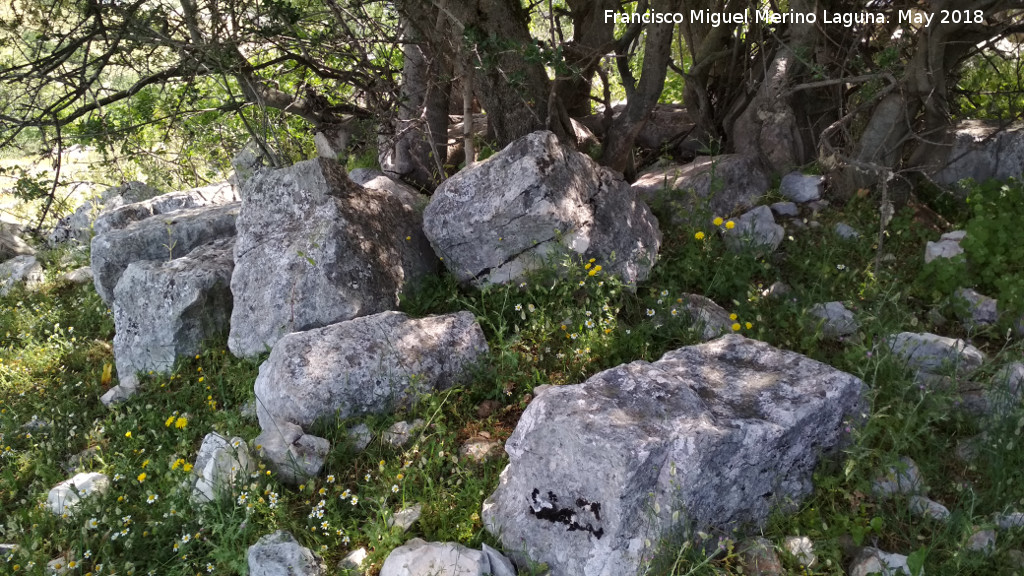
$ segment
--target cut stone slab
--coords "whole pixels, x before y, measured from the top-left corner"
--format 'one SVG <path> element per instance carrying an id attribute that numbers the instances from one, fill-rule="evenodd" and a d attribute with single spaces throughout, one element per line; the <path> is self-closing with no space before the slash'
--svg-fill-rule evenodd
<path id="1" fill-rule="evenodd" d="M 92 231 L 97 235 L 103 234 L 111 230 L 126 228 L 129 224 L 158 215 L 168 214 L 179 210 L 236 203 L 239 199 L 230 185 L 226 182 L 203 187 L 160 195 L 141 201 L 106 210 L 96 218 Z"/>
<path id="2" fill-rule="evenodd" d="M 783 227 L 775 223 L 771 210 L 765 206 L 759 206 L 734 220 L 736 226 L 731 230 L 725 230 L 723 234 L 727 246 L 730 250 L 739 251 L 750 248 L 756 250 L 766 250 L 770 252 L 776 250 L 781 243 L 785 235 L 785 231 Z"/>
<path id="3" fill-rule="evenodd" d="M 91 246 L 91 267 L 97 292 L 108 305 L 113 302 L 115 288 L 126 268 L 133 262 L 154 260 L 166 262 L 186 255 L 198 247 L 218 239 L 235 235 L 235 221 L 239 213 L 239 203 L 220 206 L 211 206 L 182 210 L 149 218 L 129 224 L 124 228 L 112 230 L 93 238 Z"/>
<path id="4" fill-rule="evenodd" d="M 926 264 L 938 258 L 952 258 L 960 255 L 964 253 L 964 249 L 960 245 L 961 241 L 966 237 L 966 231 L 956 231 L 943 234 L 938 242 L 927 242 L 925 251 L 924 260 Z"/>
<path id="5" fill-rule="evenodd" d="M 911 576 L 911 571 L 907 564 L 907 556 L 883 551 L 876 548 L 866 547 L 861 549 L 852 562 L 848 572 L 849 576 Z"/>
<path id="6" fill-rule="evenodd" d="M 96 494 L 103 494 L 109 489 L 110 481 L 106 475 L 96 472 L 78 473 L 70 479 L 64 481 L 49 490 L 47 501 L 47 507 L 53 514 L 60 516 L 71 514 L 81 501 Z"/>
<path id="7" fill-rule="evenodd" d="M 235 356 L 251 357 L 265 352 L 286 334 L 313 329 L 395 308 L 403 288 L 437 272 L 438 261 L 423 234 L 421 215 L 387 190 L 364 188 L 349 180 L 343 166 L 333 160 L 318 158 L 260 175 L 246 187 L 238 220 L 238 237 L 235 248 L 235 268 L 230 282 L 234 300 L 228 346 Z"/>
<path id="8" fill-rule="evenodd" d="M 780 184 L 780 193 L 789 200 L 796 203 L 805 203 L 820 200 L 824 191 L 825 177 L 818 175 L 807 175 L 797 172 L 792 172 L 783 177 Z"/>
<path id="9" fill-rule="evenodd" d="M 213 336 L 227 331 L 230 321 L 232 302 L 230 284 L 233 265 L 233 238 L 227 237 L 201 246 L 182 257 L 169 261 L 138 261 L 128 265 L 114 289 L 113 313 L 115 322 L 114 353 L 120 386 L 133 387 L 137 385 L 136 372 L 166 373 L 172 370 L 177 358 L 195 355 L 201 351 L 201 345 Z"/>
<path id="10" fill-rule="evenodd" d="M 946 522 L 950 517 L 950 511 L 943 505 L 928 498 L 918 495 L 914 495 L 909 498 L 909 507 L 912 513 L 917 516 L 941 522 Z"/>
<path id="11" fill-rule="evenodd" d="M 887 338 L 887 343 L 891 351 L 906 362 L 908 367 L 915 370 L 934 374 L 939 373 L 948 368 L 955 368 L 960 373 L 969 373 L 981 366 L 985 358 L 980 350 L 962 340 L 945 337 L 929 333 L 917 333 L 903 332 Z"/>
<path id="12" fill-rule="evenodd" d="M 876 496 L 884 498 L 899 494 L 909 495 L 914 494 L 923 494 L 925 490 L 924 482 L 921 476 L 919 469 L 914 461 L 908 457 L 902 457 L 899 463 L 889 467 L 883 475 L 875 479 L 872 484 L 872 491 Z"/>
<path id="13" fill-rule="evenodd" d="M 792 506 L 812 491 L 811 476 L 820 454 L 829 454 L 846 440 L 844 422 L 867 411 L 862 380 L 805 357 L 733 334 L 713 341 L 668 352 L 656 363 L 637 361 L 601 372 L 582 384 L 546 388 L 536 393 L 505 446 L 511 462 L 501 475 L 498 489 L 483 503 L 483 525 L 502 542 L 504 549 L 548 564 L 554 576 L 609 576 L 641 572 L 646 541 L 666 532 L 676 521 L 686 521 L 699 530 L 764 524 L 771 511 Z"/>
<path id="14" fill-rule="evenodd" d="M 249 576 L 324 576 L 328 573 L 326 565 L 320 557 L 307 548 L 301 546 L 289 532 L 279 531 L 262 537 L 253 545 L 248 548 L 247 557 Z"/>
<path id="15" fill-rule="evenodd" d="M 381 568 L 380 576 L 434 576 L 438 575 L 451 576 L 515 576 L 516 572 L 510 561 L 495 550 L 483 544 L 483 551 L 470 549 L 460 544 L 448 542 L 444 543 L 427 542 L 418 538 L 414 538 L 392 551 Z"/>
<path id="16" fill-rule="evenodd" d="M 193 503 L 211 502 L 219 498 L 232 496 L 235 488 L 247 482 L 250 475 L 257 470 L 255 462 L 250 458 L 247 444 L 241 437 L 234 437 L 229 440 L 216 433 L 210 433 L 205 436 L 199 451 L 193 470 L 194 480 L 191 497 Z"/>
<path id="17" fill-rule="evenodd" d="M 480 286 L 519 281 L 527 272 L 545 267 L 552 258 L 559 261 L 567 254 L 586 260 L 593 257 L 602 268 L 601 274 L 613 274 L 631 286 L 647 278 L 662 241 L 656 218 L 620 174 L 599 165 L 586 155 L 563 146 L 552 132 L 539 131 L 520 138 L 495 155 L 455 174 L 438 187 L 424 213 L 424 232 L 447 268 L 459 281 Z"/>
<path id="18" fill-rule="evenodd" d="M 412 422 L 400 421 L 395 423 L 386 431 L 382 435 L 382 440 L 386 443 L 394 447 L 399 448 L 403 447 L 411 441 L 414 434 L 418 433 L 426 423 L 421 419 L 417 419 Z"/>
<path id="19" fill-rule="evenodd" d="M 851 311 L 846 308 L 842 302 L 835 301 L 822 304 L 816 304 L 808 310 L 808 315 L 815 320 L 814 329 L 820 324 L 824 339 L 834 341 L 855 334 L 859 328 L 859 324 Z"/>
<path id="20" fill-rule="evenodd" d="M 42 265 L 37 261 L 35 256 L 29 255 L 20 255 L 12 258 L 0 264 L 0 296 L 5 296 L 18 285 L 28 290 L 33 290 L 41 286 L 45 279 Z"/>
<path id="21" fill-rule="evenodd" d="M 290 423 L 283 423 L 265 429 L 253 442 L 260 457 L 269 463 L 283 482 L 289 484 L 299 484 L 319 475 L 330 449 L 330 442 L 323 438 L 305 434 L 298 425 Z"/>
<path id="22" fill-rule="evenodd" d="M 696 214 L 709 214 L 723 217 L 753 208 L 770 187 L 770 179 L 755 157 L 735 154 L 712 157 L 700 157 L 685 165 L 669 165 L 648 170 L 638 176 L 632 187 L 640 198 L 649 203 L 665 194 L 662 198 L 671 204 L 674 223 L 692 223 Z"/>
<path id="23" fill-rule="evenodd" d="M 488 351 L 486 340 L 473 315 L 468 312 L 412 319 L 399 312 L 386 312 L 308 331 L 289 334 L 276 344 L 268 359 L 261 366 L 255 383 L 258 417 L 262 428 L 266 429 L 274 422 L 292 422 L 306 428 L 321 418 L 340 419 L 367 414 L 388 412 L 424 393 L 446 389 L 467 378 L 470 366 Z"/>

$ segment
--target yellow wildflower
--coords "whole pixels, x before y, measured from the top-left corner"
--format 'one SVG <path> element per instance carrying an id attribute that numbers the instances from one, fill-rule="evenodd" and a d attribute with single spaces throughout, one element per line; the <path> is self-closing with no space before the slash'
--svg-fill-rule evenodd
<path id="1" fill-rule="evenodd" d="M 175 427 L 178 429 L 184 429 L 187 425 L 187 419 L 184 417 L 178 417 L 175 421 Z"/>
<path id="2" fill-rule="evenodd" d="M 738 317 L 737 314 L 733 313 L 729 315 L 730 320 L 734 320 L 733 321 L 737 320 Z"/>
<path id="3" fill-rule="evenodd" d="M 705 236 L 704 232 L 700 231 L 697 231 L 695 235 L 695 239 L 699 240 L 703 240 L 705 237 Z"/>
<path id="4" fill-rule="evenodd" d="M 714 217 L 713 224 L 716 226 L 721 226 L 723 222 L 723 219 L 720 217 L 716 217 L 715 219 Z"/>
<path id="5" fill-rule="evenodd" d="M 739 331 L 741 327 L 739 323 L 733 323 L 731 327 L 733 331 Z"/>
<path id="6" fill-rule="evenodd" d="M 165 422 L 165 427 L 170 427 L 171 425 L 175 420 L 175 416 L 171 415 Z"/>
<path id="7" fill-rule="evenodd" d="M 145 481 L 147 477 L 147 474 L 143 472 L 137 476 L 137 480 L 141 483 Z"/>
<path id="8" fill-rule="evenodd" d="M 193 465 L 190 463 L 185 463 L 183 466 L 183 470 L 186 472 L 190 472 L 193 468 Z"/>
<path id="9" fill-rule="evenodd" d="M 734 222 L 730 220 L 731 221 L 726 222 L 725 227 L 730 230 L 734 228 L 735 227 L 735 223 Z"/>
<path id="10" fill-rule="evenodd" d="M 754 325 L 750 322 L 746 322 L 745 325 L 746 329 L 750 330 L 753 326 Z"/>

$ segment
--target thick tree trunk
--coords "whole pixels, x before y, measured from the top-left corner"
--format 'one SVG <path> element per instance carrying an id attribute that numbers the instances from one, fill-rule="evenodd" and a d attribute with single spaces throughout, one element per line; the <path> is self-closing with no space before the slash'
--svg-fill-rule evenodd
<path id="1" fill-rule="evenodd" d="M 634 84 L 632 77 L 623 78 L 623 83 L 626 89 L 627 101 L 625 109 L 615 117 L 603 145 L 601 163 L 632 177 L 635 172 L 632 155 L 632 150 L 636 137 L 656 105 L 663 89 L 668 66 L 671 58 L 671 44 L 673 36 L 673 26 L 669 24 L 648 25 L 645 44 L 643 65 L 640 80 Z M 660 0 L 652 3 L 652 7 L 655 11 L 666 12 L 677 12 L 680 8 L 681 0 Z"/>

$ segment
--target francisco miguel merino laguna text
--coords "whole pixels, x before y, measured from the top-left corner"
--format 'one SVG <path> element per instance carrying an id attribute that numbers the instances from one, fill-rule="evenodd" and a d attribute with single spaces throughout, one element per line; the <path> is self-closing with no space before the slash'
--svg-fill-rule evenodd
<path id="1" fill-rule="evenodd" d="M 690 10 L 688 21 L 684 12 L 655 12 L 651 10 L 641 13 L 627 13 L 604 10 L 604 23 L 680 24 L 685 22 L 710 24 L 713 28 L 726 24 L 744 24 L 757 23 L 778 24 L 789 23 L 798 24 L 803 23 L 814 24 L 819 22 L 818 14 L 811 12 L 775 12 L 769 9 L 752 11 L 748 10 L 741 12 L 715 12 L 708 10 Z M 821 17 L 821 24 L 840 24 L 846 27 L 850 27 L 856 24 L 887 24 L 886 14 L 879 12 L 832 12 L 824 10 Z"/>

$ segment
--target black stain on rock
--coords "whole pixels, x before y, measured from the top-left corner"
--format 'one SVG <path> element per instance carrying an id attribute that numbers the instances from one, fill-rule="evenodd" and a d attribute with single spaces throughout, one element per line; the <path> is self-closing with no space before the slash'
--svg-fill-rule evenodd
<path id="1" fill-rule="evenodd" d="M 558 497 L 554 492 L 548 491 L 545 498 L 541 496 L 541 491 L 535 487 L 531 494 L 530 513 L 539 519 L 566 525 L 568 531 L 584 531 L 592 533 L 599 540 L 604 532 L 602 527 L 595 528 L 591 522 L 586 522 L 580 518 L 582 511 L 593 515 L 595 520 L 600 521 L 600 513 L 601 507 L 600 503 L 589 501 L 583 498 L 577 498 L 575 503 L 579 510 L 570 507 L 562 508 L 558 507 Z"/>

